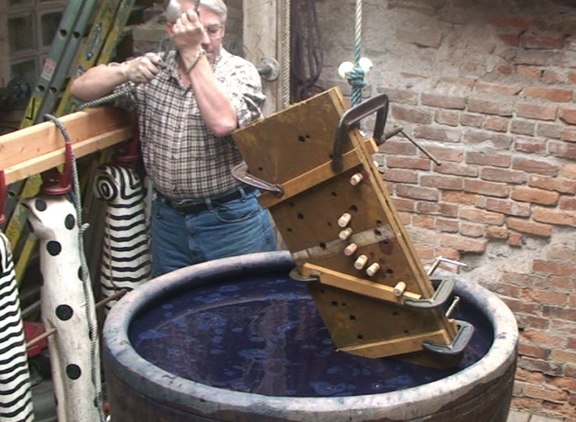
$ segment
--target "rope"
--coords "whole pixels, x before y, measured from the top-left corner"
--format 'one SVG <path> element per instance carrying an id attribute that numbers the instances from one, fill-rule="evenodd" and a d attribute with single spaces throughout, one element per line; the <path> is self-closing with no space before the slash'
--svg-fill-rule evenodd
<path id="1" fill-rule="evenodd" d="M 290 104 L 290 77 L 287 75 L 290 75 L 290 40 L 291 36 L 290 25 L 290 0 L 282 1 L 281 14 L 281 18 L 282 26 L 287 30 L 283 32 L 283 34 L 281 41 L 282 55 L 282 86 L 281 90 L 282 102 L 282 107 L 285 108 Z"/>
<path id="2" fill-rule="evenodd" d="M 87 262 L 85 257 L 84 238 L 84 233 L 89 225 L 82 223 L 82 209 L 80 193 L 80 186 L 76 161 L 72 150 L 72 164 L 73 187 L 72 192 L 73 201 L 77 214 L 79 232 L 78 236 L 79 244 L 79 251 L 81 262 L 82 282 L 84 297 L 86 304 L 86 317 L 88 322 L 91 340 L 90 354 L 91 364 L 91 380 L 95 390 L 94 404 L 98 410 L 100 422 L 105 422 L 105 417 L 103 411 L 103 397 L 100 383 L 97 382 L 97 367 L 96 360 L 98 332 L 97 324 L 90 311 L 94 311 L 93 302 L 90 295 L 89 274 Z M 44 120 L 50 120 L 55 124 L 62 134 L 66 143 L 72 144 L 66 128 L 58 118 L 49 114 L 44 114 Z"/>
<path id="3" fill-rule="evenodd" d="M 364 78 L 366 73 L 359 65 L 362 53 L 362 47 L 361 43 L 362 35 L 362 0 L 356 0 L 355 17 L 355 34 L 354 57 L 354 67 L 348 76 L 348 82 L 352 85 L 351 104 L 353 106 L 358 104 L 361 102 L 362 90 L 366 85 Z"/>

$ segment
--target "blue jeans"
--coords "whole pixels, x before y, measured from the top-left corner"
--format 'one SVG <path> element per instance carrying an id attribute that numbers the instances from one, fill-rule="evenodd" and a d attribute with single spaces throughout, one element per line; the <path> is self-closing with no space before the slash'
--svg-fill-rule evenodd
<path id="1" fill-rule="evenodd" d="M 184 215 L 178 212 L 158 198 L 153 203 L 153 216 L 151 224 L 153 278 L 171 271 L 191 265 L 220 258 L 258 252 L 273 251 L 277 249 L 276 238 L 269 212 L 261 207 L 257 199 L 257 194 L 252 192 L 239 199 L 233 200 L 221 205 L 209 204 L 209 210 Z"/>

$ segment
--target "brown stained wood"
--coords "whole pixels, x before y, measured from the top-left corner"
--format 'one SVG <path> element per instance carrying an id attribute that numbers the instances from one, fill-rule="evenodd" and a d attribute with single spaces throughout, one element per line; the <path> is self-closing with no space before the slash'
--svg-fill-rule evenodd
<path id="1" fill-rule="evenodd" d="M 6 183 L 10 184 L 50 169 L 65 162 L 65 139 L 57 127 L 52 121 L 48 121 L 0 136 L 0 170 L 5 170 Z M 132 124 L 125 111 L 106 106 L 73 113 L 60 118 L 70 138 L 75 157 L 78 158 L 126 140 L 132 137 Z"/>
<path id="2" fill-rule="evenodd" d="M 238 131 L 233 136 L 252 176 L 283 187 L 285 195 L 279 198 L 265 193 L 260 202 L 268 207 L 283 239 L 301 273 L 304 267 L 315 268 L 320 275 L 320 282 L 308 282 L 308 288 L 337 347 L 342 350 L 377 357 L 421 351 L 423 338 L 445 345 L 454 338 L 457 328 L 454 322 L 445 317 L 443 309 L 417 310 L 406 307 L 393 296 L 394 287 L 400 282 L 406 283 L 406 291 L 413 295 L 429 298 L 434 294 L 434 289 L 409 239 L 384 183 L 371 157 L 377 148 L 373 140 L 366 140 L 357 129 L 352 128 L 344 145 L 345 168 L 337 174 L 330 167 L 334 139 L 341 116 L 346 111 L 344 100 L 338 88 L 334 88 Z M 365 267 L 355 268 L 353 263 L 362 254 L 368 259 Z M 339 225 L 339 218 L 346 213 L 350 215 L 350 220 L 344 228 Z M 345 228 L 351 230 L 351 236 L 343 240 L 339 234 Z M 374 264 L 379 268 L 374 275 L 366 273 L 366 268 Z M 353 175 L 362 174 L 361 182 L 355 185 L 350 182 Z M 349 254 L 346 249 L 353 242 L 356 250 Z"/>

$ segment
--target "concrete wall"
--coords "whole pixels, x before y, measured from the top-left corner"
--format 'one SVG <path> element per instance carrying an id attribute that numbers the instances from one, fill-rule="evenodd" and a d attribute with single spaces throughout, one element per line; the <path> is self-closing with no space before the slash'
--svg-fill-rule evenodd
<path id="1" fill-rule="evenodd" d="M 367 76 L 364 97 L 386 92 L 391 100 L 389 123 L 397 122 L 443 164 L 437 167 L 402 136 L 391 137 L 381 148 L 385 165 L 384 177 L 423 261 L 429 263 L 438 255 L 468 264 L 459 272 L 498 293 L 515 312 L 521 332 L 520 356 L 513 407 L 552 417 L 576 421 L 576 129 L 576 2 L 480 0 L 367 0 L 363 2 L 363 55 L 373 60 L 374 68 Z M 321 82 L 325 88 L 338 85 L 349 94 L 351 86 L 337 75 L 338 64 L 354 58 L 354 27 L 355 1 L 318 0 L 316 4 L 323 38 L 324 66 Z"/>

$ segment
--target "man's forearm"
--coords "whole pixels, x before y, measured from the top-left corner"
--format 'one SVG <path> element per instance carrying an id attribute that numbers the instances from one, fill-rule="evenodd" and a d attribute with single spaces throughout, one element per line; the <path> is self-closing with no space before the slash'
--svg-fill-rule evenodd
<path id="1" fill-rule="evenodd" d="M 99 65 L 88 70 L 82 75 L 73 81 L 71 87 L 71 94 L 80 101 L 92 101 L 110 94 L 117 86 L 128 81 L 127 73 L 123 70 L 124 65 L 115 66 Z"/>

